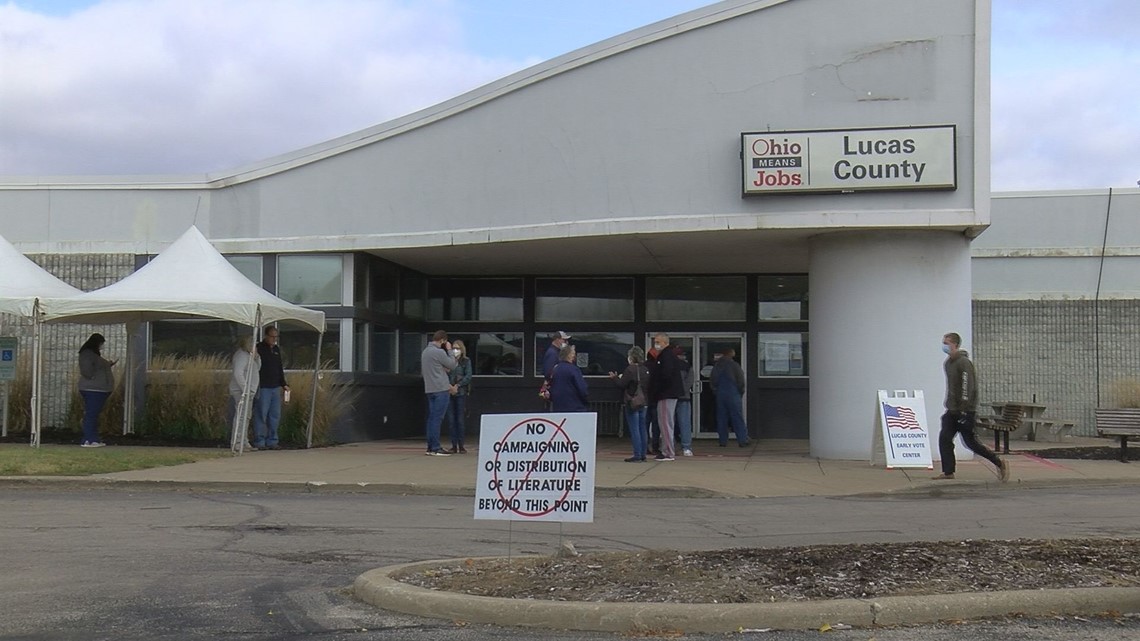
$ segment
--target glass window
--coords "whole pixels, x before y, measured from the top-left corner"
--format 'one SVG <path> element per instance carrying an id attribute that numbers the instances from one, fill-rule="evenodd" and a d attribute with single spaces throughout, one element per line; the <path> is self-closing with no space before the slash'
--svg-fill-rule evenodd
<path id="1" fill-rule="evenodd" d="M 217 355 L 229 359 L 235 351 L 238 339 L 243 336 L 253 338 L 253 329 L 247 326 L 227 321 L 201 320 L 170 320 L 151 322 L 151 357 L 168 356 L 183 358 L 204 355 Z"/>
<path id="2" fill-rule="evenodd" d="M 452 321 L 523 321 L 522 278 L 486 279 L 451 279 L 437 278 L 428 280 L 427 293 L 427 318 L 431 320 Z"/>
<path id="3" fill-rule="evenodd" d="M 370 278 L 370 273 L 368 265 L 368 258 L 361 256 L 356 256 L 353 265 L 353 295 L 352 306 L 367 307 L 371 304 L 369 298 L 370 290 L 369 284 Z"/>
<path id="4" fill-rule="evenodd" d="M 281 323 L 279 327 L 279 342 L 284 368 L 288 370 L 306 369 L 311 370 L 315 367 L 314 357 L 317 347 L 318 333 L 307 327 Z M 322 369 L 341 370 L 340 357 L 341 319 L 326 320 L 326 329 L 321 346 L 321 357 Z"/>
<path id="5" fill-rule="evenodd" d="M 603 321 L 634 321 L 633 280 L 629 278 L 537 278 L 536 283 L 536 321 L 543 322 Z"/>
<path id="6" fill-rule="evenodd" d="M 235 255 L 225 257 L 228 262 L 251 281 L 259 287 L 263 287 L 263 257 L 259 255 Z"/>
<path id="7" fill-rule="evenodd" d="M 284 255 L 278 257 L 278 297 L 298 305 L 343 305 L 342 289 L 343 275 L 343 258 L 339 255 Z"/>
<path id="8" fill-rule="evenodd" d="M 455 333 L 449 332 L 449 340 L 460 339 L 464 341 L 468 356 L 472 361 L 473 375 L 496 376 L 521 376 L 523 359 L 523 333 Z M 422 334 L 403 334 L 401 340 L 402 374 L 421 374 L 420 356 L 430 339 L 430 335 Z"/>
<path id="9" fill-rule="evenodd" d="M 357 371 L 366 372 L 370 370 L 369 363 L 370 352 L 369 348 L 370 334 L 370 324 L 364 321 L 354 321 L 353 346 L 353 371 Z"/>
<path id="10" fill-rule="evenodd" d="M 758 376 L 807 376 L 808 333 L 760 333 L 758 337 Z"/>
<path id="11" fill-rule="evenodd" d="M 394 314 L 398 313 L 398 277 L 386 270 L 373 265 L 370 269 L 369 283 L 370 287 L 370 308 L 378 312 Z"/>
<path id="12" fill-rule="evenodd" d="M 627 358 L 629 349 L 634 346 L 634 336 L 632 332 L 607 333 L 599 332 L 597 333 L 573 333 L 570 343 L 576 347 L 577 363 L 584 376 L 607 376 L 609 371 L 623 372 L 628 363 Z M 542 362 L 551 342 L 549 335 L 539 333 L 535 338 L 535 372 L 537 376 L 542 376 Z"/>
<path id="13" fill-rule="evenodd" d="M 409 276 L 402 279 L 400 290 L 404 317 L 412 319 L 423 319 L 426 303 L 426 295 L 427 279 L 417 276 Z M 403 347 L 403 338 L 400 343 Z M 417 370 L 419 366 L 417 357 Z"/>
<path id="14" fill-rule="evenodd" d="M 745 321 L 747 279 L 743 276 L 703 276 L 699 277 L 647 277 L 646 282 L 646 319 L 651 321 Z"/>
<path id="15" fill-rule="evenodd" d="M 400 372 L 403 374 L 410 374 L 419 375 L 421 372 L 421 354 L 430 339 L 429 335 L 417 333 L 401 333 L 399 337 L 400 351 Z"/>
<path id="16" fill-rule="evenodd" d="M 760 275 L 758 279 L 758 317 L 760 321 L 775 320 L 808 320 L 808 275 Z"/>
<path id="17" fill-rule="evenodd" d="M 397 335 L 395 331 L 382 331 L 378 329 L 372 332 L 371 343 L 371 371 L 375 373 L 396 373 Z"/>

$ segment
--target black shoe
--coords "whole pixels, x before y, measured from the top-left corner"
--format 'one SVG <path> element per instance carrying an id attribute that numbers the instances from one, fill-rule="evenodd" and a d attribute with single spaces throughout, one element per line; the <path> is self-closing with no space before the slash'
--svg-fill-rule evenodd
<path id="1" fill-rule="evenodd" d="M 646 459 L 643 458 L 635 457 L 632 457 L 624 459 L 624 462 L 642 462 Z"/>
<path id="2" fill-rule="evenodd" d="M 746 448 L 750 446 L 750 442 L 746 442 L 744 443 L 739 443 L 739 447 L 742 448 Z"/>
<path id="3" fill-rule="evenodd" d="M 461 445 L 458 449 L 459 453 L 462 454 L 466 454 L 467 452 L 467 450 Z"/>
<path id="4" fill-rule="evenodd" d="M 454 454 L 458 453 L 458 449 L 454 446 L 448 450 L 445 451 L 450 454 Z"/>

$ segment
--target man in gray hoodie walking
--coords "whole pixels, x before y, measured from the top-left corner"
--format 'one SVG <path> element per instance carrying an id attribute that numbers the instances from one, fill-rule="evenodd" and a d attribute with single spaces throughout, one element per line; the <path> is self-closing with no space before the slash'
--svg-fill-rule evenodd
<path id="1" fill-rule="evenodd" d="M 979 442 L 974 434 L 977 403 L 977 385 L 975 369 L 965 350 L 961 349 L 961 337 L 956 333 L 946 333 L 942 341 L 942 351 L 948 355 L 944 365 L 947 382 L 945 405 L 947 411 L 942 415 L 939 440 L 942 474 L 933 478 L 937 480 L 954 479 L 956 464 L 954 449 L 954 435 L 961 434 L 963 443 L 971 450 L 994 465 L 1001 481 L 1007 481 L 1009 477 L 1008 464 Z"/>

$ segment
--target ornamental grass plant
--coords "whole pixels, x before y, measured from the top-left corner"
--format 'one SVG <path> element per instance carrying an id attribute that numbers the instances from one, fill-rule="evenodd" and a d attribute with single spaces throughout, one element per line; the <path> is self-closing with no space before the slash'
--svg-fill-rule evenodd
<path id="1" fill-rule="evenodd" d="M 1110 399 L 1114 408 L 1140 408 L 1140 378 L 1123 378 L 1115 381 L 1111 384 L 1109 393 Z"/>

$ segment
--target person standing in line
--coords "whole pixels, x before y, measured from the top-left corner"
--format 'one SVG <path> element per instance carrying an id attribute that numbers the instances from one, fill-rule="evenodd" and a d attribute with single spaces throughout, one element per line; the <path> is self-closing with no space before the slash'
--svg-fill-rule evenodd
<path id="1" fill-rule="evenodd" d="M 553 371 L 559 360 L 559 355 L 562 348 L 568 345 L 568 341 L 572 338 L 569 333 L 562 331 L 556 331 L 551 336 L 551 342 L 544 354 L 542 364 L 542 373 L 544 378 L 544 382 L 548 391 L 551 384 Z M 546 411 L 552 411 L 552 404 L 549 394 L 544 402 Z"/>
<path id="2" fill-rule="evenodd" d="M 711 373 L 711 378 L 716 400 L 716 420 L 720 447 L 727 447 L 729 423 L 735 433 L 740 448 L 749 446 L 749 438 L 743 415 L 742 399 L 746 382 L 742 367 L 735 359 L 736 354 L 734 349 L 727 347 L 716 361 Z"/>
<path id="3" fill-rule="evenodd" d="M 682 347 L 678 346 L 674 350 L 679 360 L 682 382 L 682 395 L 678 398 L 676 408 L 675 423 L 681 444 L 683 457 L 693 457 L 692 444 L 692 392 L 693 370 Z"/>
<path id="4" fill-rule="evenodd" d="M 543 375 L 547 381 L 551 380 L 554 368 L 560 360 L 560 352 L 568 343 L 572 337 L 569 333 L 562 331 L 553 332 L 551 342 L 544 354 L 543 361 Z"/>
<path id="5" fill-rule="evenodd" d="M 975 370 L 966 350 L 961 349 L 961 336 L 956 333 L 946 333 L 942 340 L 942 350 L 947 356 L 944 367 L 947 383 L 946 395 L 944 404 L 946 411 L 942 416 L 939 443 L 942 474 L 933 478 L 937 480 L 953 479 L 956 471 L 954 436 L 960 434 L 963 442 L 968 448 L 992 464 L 999 479 L 1004 482 L 1009 480 L 1010 470 L 1008 464 L 976 439 L 975 432 L 975 423 L 977 403 L 977 383 Z"/>
<path id="6" fill-rule="evenodd" d="M 106 339 L 99 333 L 93 333 L 81 347 L 78 353 L 78 361 L 80 372 L 78 387 L 84 406 L 84 414 L 82 422 L 83 439 L 80 447 L 102 447 L 106 444 L 99 439 L 98 419 L 114 388 L 115 383 L 112 368 L 116 362 L 104 359 L 100 354 Z"/>
<path id="7" fill-rule="evenodd" d="M 648 393 L 648 408 L 645 419 L 646 423 L 648 453 L 657 456 L 661 454 L 660 444 L 661 436 L 657 415 L 657 403 L 656 392 L 651 386 Z M 659 353 L 655 346 L 651 345 L 645 362 L 651 381 L 653 380 L 653 373 L 656 367 Z"/>
<path id="8" fill-rule="evenodd" d="M 552 370 L 550 392 L 552 412 L 588 412 L 588 389 L 582 373 L 576 363 L 576 350 L 573 345 L 565 344 L 559 352 L 559 361 Z"/>
<path id="9" fill-rule="evenodd" d="M 675 461 L 673 426 L 675 418 L 677 399 L 683 394 L 680 361 L 671 346 L 669 336 L 664 333 L 657 333 L 654 338 L 654 347 L 658 353 L 655 365 L 651 371 L 651 382 L 650 387 L 656 400 L 657 420 L 660 430 L 660 453 L 654 457 L 658 461 Z"/>
<path id="10" fill-rule="evenodd" d="M 625 459 L 625 462 L 645 462 L 647 453 L 647 433 L 645 421 L 648 405 L 649 370 L 644 366 L 645 354 L 641 348 L 634 346 L 627 353 L 628 366 L 620 375 L 615 372 L 609 372 L 609 376 L 623 391 L 624 411 L 631 438 L 633 456 Z M 640 395 L 640 406 L 634 407 L 634 400 Z"/>
<path id="11" fill-rule="evenodd" d="M 443 330 L 437 330 L 421 354 L 421 370 L 427 403 L 427 411 L 425 428 L 427 445 L 426 456 L 450 456 L 442 448 L 440 442 L 441 425 L 449 404 L 451 384 L 449 377 L 450 372 L 459 366 L 452 354 L 452 346 L 448 339 L 448 333 Z"/>
<path id="12" fill-rule="evenodd" d="M 468 453 L 464 446 L 465 426 L 465 416 L 472 375 L 472 367 L 471 362 L 467 355 L 465 345 L 462 340 L 457 339 L 452 345 L 451 354 L 457 363 L 456 367 L 449 372 L 450 396 L 448 411 L 449 427 L 452 448 L 447 452 L 454 454 L 459 453 Z"/>
<path id="13" fill-rule="evenodd" d="M 238 339 L 236 350 L 232 357 L 232 369 L 229 386 L 230 397 L 227 406 L 227 423 L 230 447 L 237 451 L 239 442 L 233 433 L 236 416 L 243 403 L 252 408 L 255 396 L 255 391 L 259 389 L 259 380 L 261 365 L 260 355 L 252 346 L 252 339 L 246 335 Z M 248 438 L 248 414 L 247 421 L 239 426 L 242 450 L 257 451 Z"/>
<path id="14" fill-rule="evenodd" d="M 281 351 L 278 344 L 279 330 L 274 326 L 267 326 L 263 332 L 263 340 L 256 345 L 257 353 L 260 360 L 259 380 L 254 408 L 254 438 L 253 447 L 259 449 L 279 449 L 279 426 L 282 412 L 283 394 L 289 391 L 285 376 Z"/>

